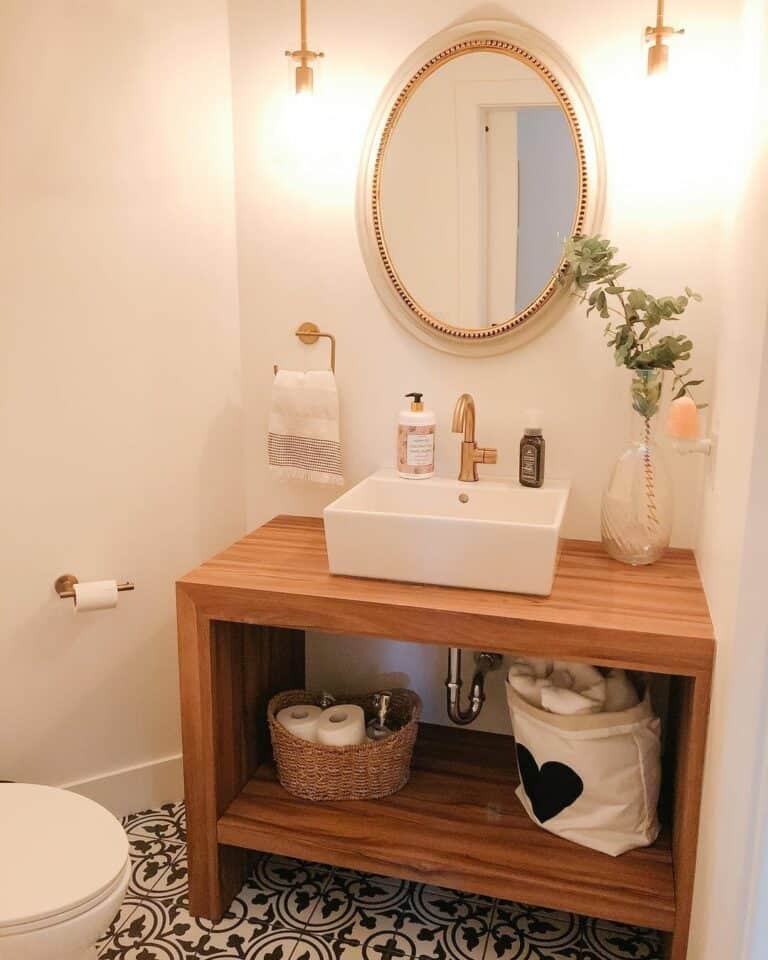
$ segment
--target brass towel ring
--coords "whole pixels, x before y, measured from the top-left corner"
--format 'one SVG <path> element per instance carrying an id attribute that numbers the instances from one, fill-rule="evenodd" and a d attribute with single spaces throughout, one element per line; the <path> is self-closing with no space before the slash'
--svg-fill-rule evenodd
<path id="1" fill-rule="evenodd" d="M 335 336 L 329 333 L 321 331 L 319 327 L 313 322 L 305 322 L 299 326 L 295 333 L 302 343 L 309 344 L 315 344 L 319 338 L 325 338 L 329 340 L 331 348 L 330 359 L 331 369 L 335 374 L 336 343 Z M 276 363 L 273 367 L 274 374 L 277 374 L 279 368 Z"/>

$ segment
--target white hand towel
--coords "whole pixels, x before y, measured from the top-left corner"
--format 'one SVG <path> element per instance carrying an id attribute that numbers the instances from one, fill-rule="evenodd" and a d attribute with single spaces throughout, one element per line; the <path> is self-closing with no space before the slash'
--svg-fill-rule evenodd
<path id="1" fill-rule="evenodd" d="M 281 477 L 310 480 L 315 482 L 342 485 L 338 389 L 333 371 L 317 371 L 303 372 L 279 370 L 275 376 L 269 425 L 268 448 L 269 469 Z"/>

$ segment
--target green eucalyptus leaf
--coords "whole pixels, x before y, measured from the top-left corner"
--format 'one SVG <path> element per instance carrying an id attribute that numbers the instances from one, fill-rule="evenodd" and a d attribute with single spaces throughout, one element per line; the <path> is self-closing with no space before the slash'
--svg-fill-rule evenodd
<path id="1" fill-rule="evenodd" d="M 694 344 L 686 335 L 664 335 L 654 342 L 654 333 L 663 323 L 677 321 L 693 301 L 701 301 L 701 296 L 685 286 L 685 295 L 655 297 L 641 288 L 626 288 L 618 282 L 618 277 L 628 269 L 628 264 L 613 262 L 619 251 L 608 239 L 599 235 L 573 235 L 564 244 L 565 267 L 560 279 L 586 306 L 587 315 L 596 312 L 604 319 L 608 319 L 611 311 L 609 298 L 614 296 L 616 312 L 624 316 L 624 322 L 614 326 L 609 321 L 604 330 L 607 346 L 613 350 L 616 363 L 641 373 L 654 370 L 675 370 L 676 364 L 689 360 Z M 644 415 L 652 415 L 657 411 L 660 398 L 660 385 L 650 384 L 641 376 L 637 376 L 639 387 L 633 389 L 633 406 Z M 686 381 L 692 371 L 688 368 L 684 374 L 675 374 L 672 386 L 685 394 L 690 386 L 698 386 L 702 381 Z"/>

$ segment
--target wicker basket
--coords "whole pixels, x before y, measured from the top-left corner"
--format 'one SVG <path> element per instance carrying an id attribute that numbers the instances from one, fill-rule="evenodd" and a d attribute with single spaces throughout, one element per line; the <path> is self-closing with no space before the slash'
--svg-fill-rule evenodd
<path id="1" fill-rule="evenodd" d="M 375 799 L 391 795 L 406 785 L 409 779 L 412 754 L 418 730 L 418 721 L 421 711 L 421 699 L 411 690 L 393 689 L 389 716 L 399 728 L 385 740 L 344 747 L 328 746 L 306 741 L 292 734 L 275 719 L 282 708 L 304 704 L 321 705 L 321 693 L 301 690 L 287 691 L 276 695 L 269 702 L 267 716 L 280 784 L 290 793 L 301 798 L 313 801 Z M 374 693 L 362 696 L 339 696 L 339 702 L 359 704 L 369 717 L 375 714 Z"/>

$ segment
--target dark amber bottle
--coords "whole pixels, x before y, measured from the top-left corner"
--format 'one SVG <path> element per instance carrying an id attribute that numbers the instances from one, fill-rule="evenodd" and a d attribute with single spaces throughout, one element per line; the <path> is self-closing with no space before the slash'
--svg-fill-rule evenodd
<path id="1" fill-rule="evenodd" d="M 521 485 L 531 487 L 542 487 L 544 480 L 545 454 L 545 441 L 540 427 L 530 426 L 525 428 L 520 444 L 519 479 Z"/>

